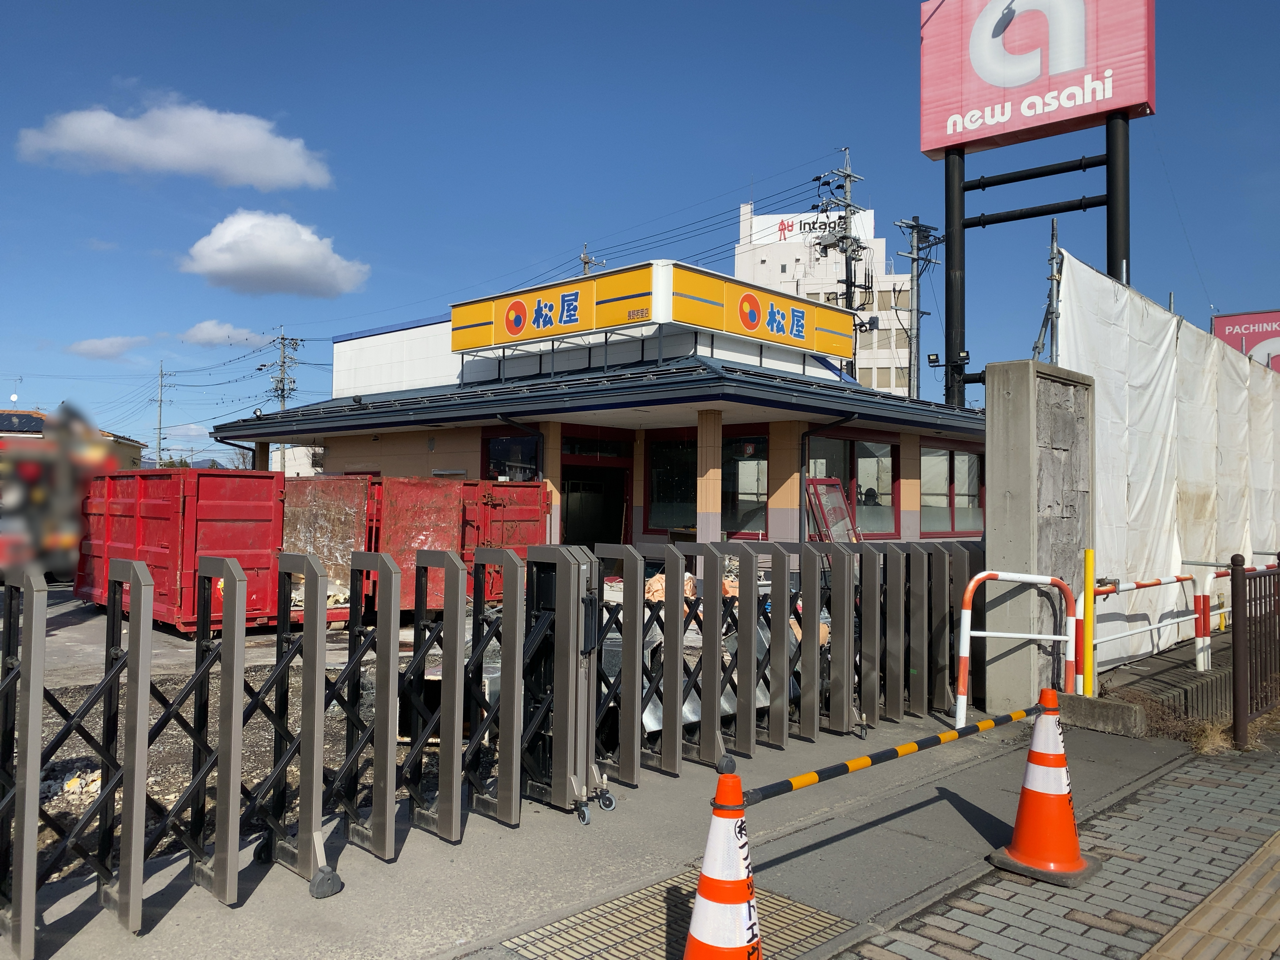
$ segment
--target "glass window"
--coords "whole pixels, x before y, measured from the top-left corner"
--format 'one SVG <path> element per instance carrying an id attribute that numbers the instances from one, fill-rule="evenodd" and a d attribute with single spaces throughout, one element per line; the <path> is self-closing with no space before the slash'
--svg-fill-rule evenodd
<path id="1" fill-rule="evenodd" d="M 954 452 L 955 485 L 955 530 L 960 531 L 982 531 L 984 527 L 984 518 L 980 500 L 981 484 L 981 462 L 978 454 L 959 452 Z"/>
<path id="2" fill-rule="evenodd" d="M 491 480 L 506 481 L 529 481 L 538 479 L 538 438 L 531 436 L 491 438 L 487 442 L 487 478 Z"/>
<path id="3" fill-rule="evenodd" d="M 656 530 L 671 530 L 675 529 L 696 530 L 697 516 L 697 457 L 696 440 L 653 440 L 649 442 L 650 486 L 649 527 Z"/>
<path id="4" fill-rule="evenodd" d="M 878 367 L 876 370 L 876 380 L 875 387 L 878 389 L 887 389 L 891 387 L 890 378 L 890 368 L 886 367 Z"/>
<path id="5" fill-rule="evenodd" d="M 850 441 L 821 437 L 811 437 L 809 441 L 809 457 L 808 474 L 810 478 L 832 478 L 841 480 L 843 490 L 848 490 L 850 479 Z"/>
<path id="6" fill-rule="evenodd" d="M 956 451 L 922 448 L 921 497 L 921 530 L 926 533 L 950 532 L 965 533 L 981 532 L 985 529 L 982 502 L 982 457 L 978 454 Z"/>
<path id="7" fill-rule="evenodd" d="M 893 450 L 890 444 L 859 441 L 854 444 L 856 477 L 855 500 L 855 521 L 860 534 L 891 533 L 896 530 L 895 506 L 893 496 Z"/>
<path id="8" fill-rule="evenodd" d="M 857 378 L 860 385 L 867 387 L 873 386 L 872 379 L 873 372 L 871 368 L 859 368 Z"/>
<path id="9" fill-rule="evenodd" d="M 909 387 L 910 383 L 910 377 L 909 368 L 905 367 L 897 367 L 895 370 L 895 386 L 900 387 Z"/>
<path id="10" fill-rule="evenodd" d="M 858 340 L 858 347 L 859 351 L 865 351 L 873 349 L 873 333 L 869 332 L 860 332 L 857 334 Z"/>
<path id="11" fill-rule="evenodd" d="M 722 492 L 721 515 L 722 529 L 726 535 L 743 534 L 758 535 L 761 539 L 766 535 L 768 480 L 767 437 L 736 437 L 724 439 L 722 445 Z"/>
<path id="12" fill-rule="evenodd" d="M 607 458 L 629 458 L 633 456 L 633 443 L 629 441 L 570 437 L 564 439 L 562 443 L 562 454 L 569 455 Z"/>
<path id="13" fill-rule="evenodd" d="M 896 349 L 901 350 L 905 350 L 909 349 L 909 338 L 908 331 L 899 327 L 895 332 L 895 339 Z"/>
<path id="14" fill-rule="evenodd" d="M 888 327 L 876 331 L 876 348 L 880 350 L 887 350 L 891 348 L 892 332 Z M 887 322 L 882 319 L 882 323 Z"/>
<path id="15" fill-rule="evenodd" d="M 921 532 L 947 532 L 952 531 L 950 511 L 949 482 L 950 452 L 942 449 L 921 448 Z"/>

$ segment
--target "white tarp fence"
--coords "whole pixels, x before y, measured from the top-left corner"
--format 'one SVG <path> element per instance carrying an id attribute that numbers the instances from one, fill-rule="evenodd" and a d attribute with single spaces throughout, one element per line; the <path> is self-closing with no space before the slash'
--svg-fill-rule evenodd
<path id="1" fill-rule="evenodd" d="M 1181 566 L 1183 559 L 1227 561 L 1234 552 L 1244 554 L 1248 563 L 1264 561 L 1251 551 L 1276 549 L 1280 523 L 1280 476 L 1275 457 L 1280 420 L 1280 376 L 1139 294 L 1065 253 L 1059 305 L 1061 364 L 1095 378 L 1095 542 L 1097 575 L 1126 581 L 1202 571 Z M 1167 587 L 1119 595 L 1097 604 L 1098 663 L 1102 667 L 1153 653 L 1194 634 L 1188 622 L 1108 642 L 1105 637 L 1167 620 L 1189 610 L 1191 590 Z"/>

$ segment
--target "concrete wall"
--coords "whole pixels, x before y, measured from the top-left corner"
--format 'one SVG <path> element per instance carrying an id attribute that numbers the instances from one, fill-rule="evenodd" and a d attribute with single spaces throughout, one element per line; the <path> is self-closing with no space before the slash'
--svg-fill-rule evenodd
<path id="1" fill-rule="evenodd" d="M 986 438 L 986 554 L 988 570 L 1057 576 L 1067 581 L 1078 598 L 1082 587 L 1083 550 L 1093 544 L 1093 378 L 1075 372 L 1027 360 L 986 366 L 987 433 Z M 1050 685 L 1055 662 L 1037 641 L 987 639 L 985 645 L 987 712 L 1002 713 L 1034 702 L 1039 688 Z M 1063 634 L 1062 606 L 1056 589 L 992 584 L 987 585 L 987 629 L 993 632 Z"/>
<path id="2" fill-rule="evenodd" d="M 438 430 L 403 432 L 327 438 L 325 444 L 324 472 L 337 474 L 376 470 L 385 476 L 407 477 L 414 476 L 431 477 L 434 470 L 465 470 L 468 479 L 480 479 L 481 461 L 481 432 L 479 427 Z"/>

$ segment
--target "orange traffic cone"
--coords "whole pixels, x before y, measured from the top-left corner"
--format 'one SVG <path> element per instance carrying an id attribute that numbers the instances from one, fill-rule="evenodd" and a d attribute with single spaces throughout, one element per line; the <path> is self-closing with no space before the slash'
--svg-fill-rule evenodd
<path id="1" fill-rule="evenodd" d="M 685 960 L 762 960 L 762 949 L 744 812 L 745 807 L 741 782 L 732 758 L 725 754 L 717 765 L 719 776 L 713 807 L 711 823 L 684 954 Z"/>
<path id="2" fill-rule="evenodd" d="M 1098 871 L 1101 865 L 1096 858 L 1082 855 L 1076 826 L 1056 691 L 1042 688 L 1039 704 L 1045 710 L 1036 718 L 1011 844 L 987 857 L 990 863 L 1001 869 L 1066 887 L 1078 886 Z"/>

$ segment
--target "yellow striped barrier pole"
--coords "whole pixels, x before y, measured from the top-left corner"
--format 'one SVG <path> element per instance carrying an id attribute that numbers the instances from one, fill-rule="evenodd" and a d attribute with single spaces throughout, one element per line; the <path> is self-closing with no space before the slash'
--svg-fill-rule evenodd
<path id="1" fill-rule="evenodd" d="M 748 806 L 810 786 L 983 732 L 1017 721 L 1038 716 L 1045 710 L 1038 704 L 1031 707 L 900 745 L 773 783 L 744 791 L 744 802 Z"/>
<path id="2" fill-rule="evenodd" d="M 1084 589 L 1082 609 L 1083 627 L 1083 694 L 1087 697 L 1094 697 L 1095 650 L 1094 645 L 1095 627 L 1094 616 L 1095 608 L 1094 604 L 1096 584 L 1095 577 L 1095 551 L 1087 548 L 1084 552 Z"/>

